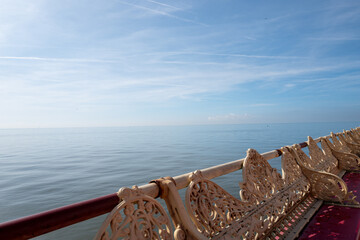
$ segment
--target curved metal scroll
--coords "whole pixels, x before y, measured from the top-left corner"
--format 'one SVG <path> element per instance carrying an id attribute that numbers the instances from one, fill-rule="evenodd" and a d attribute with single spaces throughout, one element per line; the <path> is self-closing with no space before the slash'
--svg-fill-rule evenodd
<path id="1" fill-rule="evenodd" d="M 350 132 L 351 136 L 357 141 L 355 142 L 360 142 L 360 132 L 359 128 L 355 128 L 357 129 L 351 129 Z"/>
<path id="2" fill-rule="evenodd" d="M 360 140 L 356 139 L 353 134 L 350 130 L 344 131 L 346 130 L 343 130 L 343 134 L 346 140 L 353 143 L 360 144 Z"/>
<path id="3" fill-rule="evenodd" d="M 337 173 L 338 173 L 338 169 L 337 168 L 338 162 L 336 158 L 331 154 L 331 150 L 327 148 L 328 152 L 326 152 L 320 149 L 317 144 L 313 139 L 312 137 L 308 136 L 308 146 L 310 158 L 315 162 L 316 162 L 316 166 L 312 167 L 320 170 L 325 170 L 326 172 Z"/>
<path id="4" fill-rule="evenodd" d="M 143 239 L 173 239 L 172 229 L 170 220 L 162 206 L 154 199 L 144 194 L 141 190 L 135 186 L 131 189 L 127 188 L 121 188 L 118 193 L 119 199 L 121 199 L 120 203 L 113 209 L 103 223 L 96 236 L 94 239 L 97 240 L 124 239 L 134 240 Z"/>
<path id="5" fill-rule="evenodd" d="M 333 165 L 334 166 L 331 172 L 337 175 L 339 172 L 340 171 L 339 166 L 339 162 L 337 158 L 332 154 L 332 151 L 326 142 L 325 139 L 321 138 L 320 143 L 321 143 L 321 147 L 323 151 L 324 155 L 325 162 L 329 163 L 329 165 Z"/>
<path id="6" fill-rule="evenodd" d="M 327 201 L 339 202 L 343 203 L 345 201 L 351 202 L 357 204 L 355 197 L 352 192 L 348 192 L 346 183 L 342 179 L 335 175 L 324 171 L 317 171 L 308 167 L 303 164 L 304 160 L 301 156 L 304 154 L 299 145 L 295 145 L 291 148 L 291 152 L 294 156 L 303 173 L 309 181 L 311 185 L 311 192 L 314 197 Z"/>
<path id="7" fill-rule="evenodd" d="M 304 195 L 301 190 L 296 190 L 300 181 L 297 181 L 281 189 L 258 204 L 254 204 L 254 202 L 244 202 L 237 199 L 232 196 L 219 186 L 211 181 L 203 178 L 201 172 L 197 171 L 191 175 L 191 182 L 186 193 L 186 202 L 187 210 L 193 221 L 201 233 L 208 238 L 215 239 L 257 239 L 264 238 L 265 236 L 277 222 L 280 219 L 287 214 L 289 209 Z M 264 175 L 258 175 L 257 180 L 264 178 Z M 272 170 L 268 173 L 272 174 Z"/>
<path id="8" fill-rule="evenodd" d="M 282 160 L 281 158 L 282 165 L 282 171 L 286 186 L 292 186 L 288 188 L 289 193 L 289 197 L 287 209 L 291 208 L 293 206 L 298 202 L 302 200 L 310 190 L 310 184 L 306 177 L 303 174 L 300 167 L 297 163 L 295 157 L 291 153 L 287 146 L 281 149 L 282 153 Z"/>
<path id="9" fill-rule="evenodd" d="M 332 153 L 337 159 L 339 164 L 339 168 L 342 169 L 350 171 L 359 170 L 360 170 L 360 159 L 355 154 L 342 152 L 337 150 L 333 144 L 326 138 L 322 138 L 321 141 L 325 144 L 326 144 L 329 149 L 330 149 Z"/>
<path id="10" fill-rule="evenodd" d="M 347 141 L 357 144 L 360 144 L 360 141 L 354 138 L 352 132 L 348 130 L 347 131 L 343 130 L 343 135 Z"/>
<path id="11" fill-rule="evenodd" d="M 288 146 L 281 148 L 282 153 L 282 157 L 281 161 L 282 165 L 282 169 L 283 177 L 285 181 L 285 185 L 289 185 L 299 181 L 303 182 L 303 186 L 302 188 L 309 190 L 309 183 L 306 178 L 303 174 L 299 165 L 298 165 L 296 160 Z"/>
<path id="12" fill-rule="evenodd" d="M 269 163 L 265 160 L 263 156 L 259 154 L 256 150 L 252 149 L 248 149 L 246 158 L 244 159 L 242 174 L 243 172 L 243 182 L 239 183 L 240 189 L 241 187 L 240 196 L 243 201 L 250 202 L 254 202 L 258 203 L 262 201 L 267 198 L 269 198 L 277 192 L 284 187 L 284 181 L 281 176 L 276 169 L 271 167 Z"/>
<path id="13" fill-rule="evenodd" d="M 347 153 L 351 153 L 351 149 L 349 149 L 347 145 L 344 143 L 340 141 L 339 140 L 332 131 L 331 133 L 331 138 L 334 148 L 338 151 Z"/>
<path id="14" fill-rule="evenodd" d="M 347 138 L 346 134 L 342 135 L 344 134 L 339 134 L 338 137 L 339 137 L 339 141 L 343 144 L 347 146 L 350 150 L 350 152 L 355 154 L 359 156 L 360 156 L 360 144 L 354 143 L 356 142 L 351 141 L 351 139 Z"/>
<path id="15" fill-rule="evenodd" d="M 209 238 L 214 236 L 245 215 L 250 209 L 255 208 L 253 204 L 245 203 L 237 199 L 215 183 L 203 177 L 200 171 L 197 171 L 191 174 L 189 178 L 191 182 L 187 189 L 185 201 L 187 210 L 191 218 L 199 231 L 205 236 Z"/>

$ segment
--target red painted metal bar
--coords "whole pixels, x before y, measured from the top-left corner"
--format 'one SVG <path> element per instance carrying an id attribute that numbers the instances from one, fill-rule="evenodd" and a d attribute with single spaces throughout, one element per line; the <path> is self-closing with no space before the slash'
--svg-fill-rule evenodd
<path id="1" fill-rule="evenodd" d="M 26 239 L 38 236 L 64 227 L 99 216 L 110 211 L 119 203 L 119 199 L 116 193 L 104 196 L 58 208 L 33 215 L 0 224 L 0 239 Z"/>
<path id="2" fill-rule="evenodd" d="M 11 221 L 0 223 L 0 239 L 26 239 L 34 237 L 77 223 L 96 217 L 109 212 L 118 204 L 119 200 L 116 193 L 115 193 L 93 199 L 69 205 L 18 219 Z M 305 142 L 299 144 L 302 148 L 307 147 L 307 143 Z M 279 156 L 281 155 L 281 150 L 274 150 L 277 151 Z"/>

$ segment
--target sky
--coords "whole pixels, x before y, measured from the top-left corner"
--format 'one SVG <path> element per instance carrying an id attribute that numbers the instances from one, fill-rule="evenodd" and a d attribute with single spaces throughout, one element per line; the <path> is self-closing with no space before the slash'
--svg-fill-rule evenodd
<path id="1" fill-rule="evenodd" d="M 109 0 L 105 1 L 35 0 L 0 0 L 0 128 L 85 127 L 116 126 L 268 123 L 348 121 L 360 121 L 360 1 L 295 1 L 195 0 Z"/>

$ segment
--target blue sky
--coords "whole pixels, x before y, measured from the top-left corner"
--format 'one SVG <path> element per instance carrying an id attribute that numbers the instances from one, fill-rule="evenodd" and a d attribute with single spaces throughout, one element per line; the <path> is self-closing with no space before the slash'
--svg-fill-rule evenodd
<path id="1" fill-rule="evenodd" d="M 360 121 L 360 1 L 201 1 L 150 0 L 86 1 L 38 1 L 0 0 L 0 128 L 25 127 L 55 127 L 214 124 L 333 121 Z"/>

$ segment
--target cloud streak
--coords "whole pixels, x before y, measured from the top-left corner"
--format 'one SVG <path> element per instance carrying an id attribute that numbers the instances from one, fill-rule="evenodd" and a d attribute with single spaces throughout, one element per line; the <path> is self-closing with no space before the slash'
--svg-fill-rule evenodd
<path id="1" fill-rule="evenodd" d="M 163 6 L 174 9 L 174 10 L 183 11 L 183 9 L 167 4 L 162 3 L 157 1 L 149 0 L 144 0 L 148 2 L 157 4 Z"/>
<path id="2" fill-rule="evenodd" d="M 257 103 L 255 104 L 250 104 L 247 106 L 252 107 L 265 107 L 270 106 L 274 106 L 277 104 L 269 103 Z"/>
<path id="3" fill-rule="evenodd" d="M 320 42 L 327 41 L 358 41 L 360 40 L 360 36 L 358 37 L 353 36 L 355 37 L 338 36 L 324 36 L 322 37 L 312 37 L 307 39 L 315 41 L 322 41 Z"/>
<path id="4" fill-rule="evenodd" d="M 13 96 L 24 94 L 19 89 L 26 89 L 27 95 L 32 94 L 35 99 L 45 95 L 40 92 L 49 93 L 46 98 L 61 92 L 65 93 L 56 100 L 70 99 L 73 94 L 80 96 L 88 95 L 90 97 L 82 99 L 85 101 L 94 102 L 98 99 L 107 99 L 116 102 L 134 102 L 141 103 L 166 101 L 172 99 L 186 99 L 196 98 L 201 100 L 210 94 L 221 94 L 237 86 L 246 86 L 254 81 L 260 84 L 271 82 L 264 87 L 268 88 L 276 82 L 282 86 L 283 91 L 293 89 L 298 83 L 287 80 L 298 76 L 313 74 L 319 74 L 323 72 L 336 71 L 345 67 L 351 68 L 357 66 L 356 62 L 351 65 L 334 62 L 305 68 L 299 64 L 278 63 L 264 64 L 261 68 L 254 64 L 246 64 L 238 66 L 233 63 L 207 63 L 189 71 L 188 66 L 180 66 L 174 63 L 174 67 L 167 67 L 157 62 L 149 62 L 145 59 L 135 58 L 126 64 L 138 64 L 136 72 L 130 69 L 119 74 L 115 71 L 119 66 L 125 70 L 122 61 L 117 61 L 90 59 L 71 59 L 24 57 L 0 57 L 0 59 L 21 61 L 22 70 L 13 71 L 7 67 L 7 63 L 15 67 L 18 63 L 2 62 L 3 67 L 1 81 L 3 81 L 2 88 L 8 91 L 11 84 L 4 80 L 8 79 L 20 83 L 19 87 L 12 87 Z M 260 103 L 247 105 L 253 107 L 270 106 L 271 104 Z M 319 89 L 329 87 L 318 85 Z M 211 64 L 212 68 L 209 69 L 207 64 Z M 23 64 L 22 60 L 28 63 Z M 41 101 L 48 101 L 47 98 Z"/>
<path id="5" fill-rule="evenodd" d="M 59 62 L 74 62 L 93 63 L 119 63 L 120 61 L 109 60 L 97 59 L 85 59 L 67 58 L 53 58 L 35 57 L 23 57 L 5 56 L 0 56 L 0 61 L 1 59 L 8 60 L 16 60 L 35 61 L 40 61 Z"/>
<path id="6" fill-rule="evenodd" d="M 136 4 L 131 3 L 123 1 L 118 1 L 119 3 L 134 7 L 140 9 L 150 12 L 154 13 L 154 14 L 166 16 L 181 21 L 189 23 L 194 23 L 192 24 L 200 25 L 205 27 L 209 27 L 209 25 L 190 19 L 177 16 L 164 11 L 162 11 L 150 8 Z"/>
<path id="7" fill-rule="evenodd" d="M 161 122 L 173 121 L 172 116 L 182 116 L 190 122 L 197 117 L 203 122 L 219 123 L 244 122 L 257 116 L 263 116 L 267 110 L 286 109 L 286 105 L 299 106 L 299 101 L 304 95 L 309 101 L 309 109 L 313 103 L 324 104 L 331 94 L 337 102 L 356 101 L 357 97 L 360 59 L 357 53 L 357 41 L 360 35 L 356 27 L 359 19 L 355 13 L 356 9 L 350 11 L 348 6 L 340 8 L 336 6 L 324 7 L 322 3 L 301 2 L 313 6 L 301 12 L 297 11 L 302 5 L 296 2 L 292 8 L 276 3 L 265 3 L 264 7 L 255 12 L 246 10 L 255 8 L 257 4 L 250 2 L 221 2 L 221 10 L 218 4 L 189 1 L 175 3 L 159 0 L 120 1 L 94 2 L 89 11 L 82 11 L 87 5 L 83 2 L 60 2 L 53 4 L 41 1 L 23 6 L 20 1 L 13 9 L 9 0 L 0 15 L 1 38 L 0 51 L 0 112 L 29 111 L 28 116 L 50 112 L 48 119 L 58 116 L 55 110 L 68 111 L 64 116 L 76 115 L 75 108 L 90 112 L 95 116 L 111 116 L 115 121 L 131 115 L 138 119 L 147 119 L 155 115 L 168 117 Z M 331 25 L 323 19 L 332 19 Z M 92 117 L 86 114 L 84 121 Z M 217 14 L 209 16 L 210 11 Z"/>
<path id="8" fill-rule="evenodd" d="M 222 115 L 210 116 L 206 119 L 211 122 L 222 122 L 220 123 L 229 122 L 237 122 L 243 120 L 247 120 L 249 118 L 249 114 L 246 113 L 242 114 L 229 113 L 229 114 Z"/>
<path id="9" fill-rule="evenodd" d="M 273 55 L 275 56 L 267 55 L 257 55 L 237 54 L 228 54 L 224 53 L 208 52 L 187 52 L 183 51 L 185 52 L 168 52 L 165 54 L 174 55 L 195 55 L 214 56 L 233 57 L 246 58 L 265 59 L 305 59 L 309 57 L 295 56 L 289 56 Z"/>

